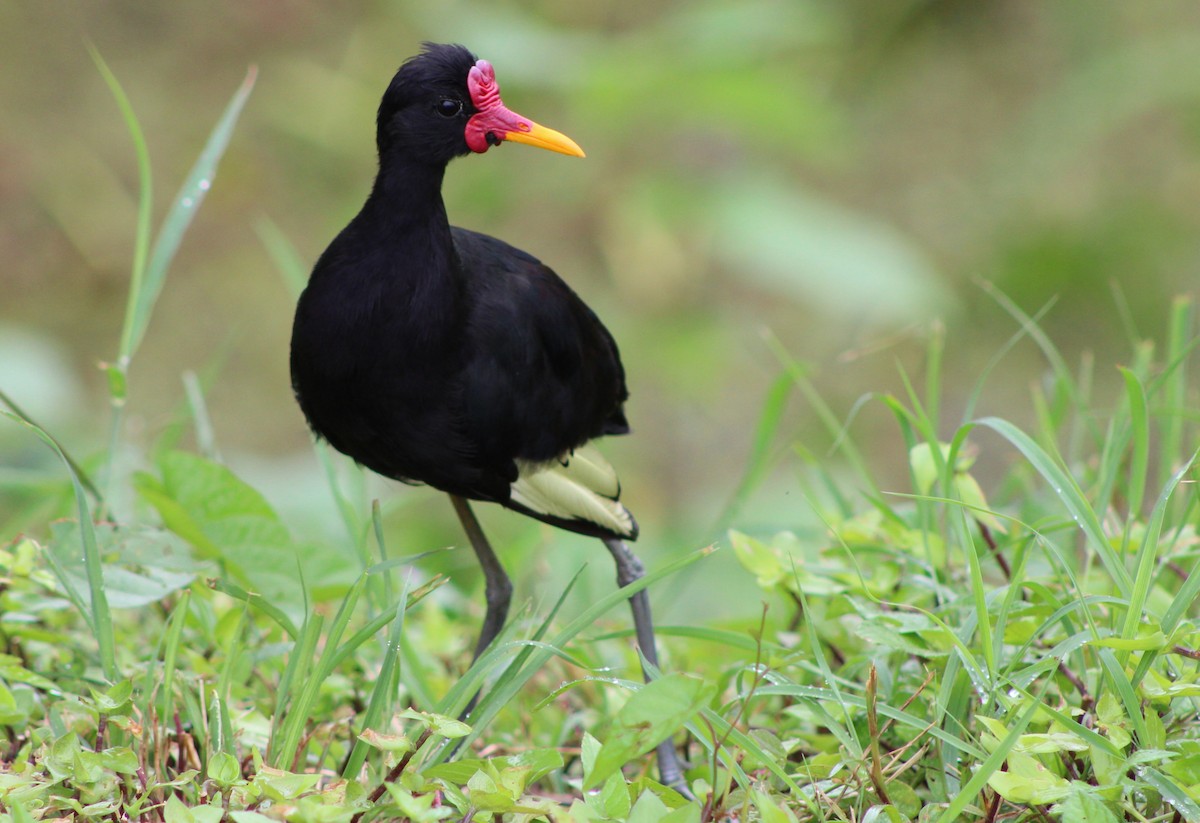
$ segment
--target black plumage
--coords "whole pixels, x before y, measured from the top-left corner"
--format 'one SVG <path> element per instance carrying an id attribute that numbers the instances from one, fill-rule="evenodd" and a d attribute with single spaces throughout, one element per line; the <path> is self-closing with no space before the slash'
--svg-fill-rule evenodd
<path id="1" fill-rule="evenodd" d="M 622 541 L 637 537 L 637 525 L 621 503 L 615 471 L 584 445 L 594 438 L 629 432 L 623 407 L 628 395 L 617 345 L 602 323 L 565 282 L 533 256 L 487 235 L 450 226 L 440 193 L 448 161 L 511 140 L 583 156 L 573 141 L 510 112 L 501 103 L 490 66 L 461 46 L 430 46 L 400 67 L 382 99 L 377 118 L 378 174 L 366 204 L 319 258 L 296 310 L 291 352 L 292 383 L 298 402 L 315 434 L 379 475 L 437 488 L 450 494 L 487 577 L 488 612 L 476 657 L 503 626 L 512 587 L 465 501 L 491 501 L 570 530 L 602 538 L 616 560 L 621 586 L 641 576 L 641 566 Z M 653 631 L 644 591 L 631 598 L 643 655 L 656 663 Z M 670 743 L 659 751 L 665 781 L 683 785 Z"/>

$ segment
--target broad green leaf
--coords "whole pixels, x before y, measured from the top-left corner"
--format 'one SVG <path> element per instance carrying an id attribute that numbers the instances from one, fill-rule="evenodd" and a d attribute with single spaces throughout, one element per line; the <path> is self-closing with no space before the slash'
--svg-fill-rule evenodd
<path id="1" fill-rule="evenodd" d="M 797 817 L 783 800 L 782 795 L 777 799 L 762 791 L 754 790 L 751 794 L 751 801 L 758 814 L 758 819 L 764 823 L 797 823 Z"/>
<path id="2" fill-rule="evenodd" d="M 140 764 L 136 753 L 129 746 L 109 748 L 94 754 L 100 764 L 106 769 L 116 773 L 129 775 L 136 774 Z"/>
<path id="3" fill-rule="evenodd" d="M 757 584 L 762 588 L 768 589 L 773 587 L 783 580 L 787 572 L 778 554 L 763 542 L 735 530 L 730 530 L 729 536 L 735 555 L 744 568 L 756 577 Z"/>
<path id="4" fill-rule="evenodd" d="M 276 802 L 291 800 L 315 789 L 323 776 L 317 773 L 311 773 L 299 774 L 265 767 L 255 775 L 251 783 L 256 787 L 260 787 L 267 798 Z"/>
<path id="5" fill-rule="evenodd" d="M 502 814 L 512 810 L 521 794 L 521 789 L 515 786 L 511 780 L 505 780 L 503 774 L 490 763 L 473 775 L 467 783 L 471 805 L 479 810 L 496 814 Z"/>
<path id="6" fill-rule="evenodd" d="M 715 685 L 683 674 L 669 674 L 645 685 L 632 695 L 618 713 L 607 739 L 602 745 L 591 770 L 584 782 L 585 789 L 595 789 L 630 760 L 648 752 L 681 727 L 710 700 L 715 690 Z"/>
<path id="7" fill-rule="evenodd" d="M 128 705 L 132 695 L 133 689 L 132 680 L 124 679 L 104 692 L 100 692 L 94 689 L 90 689 L 97 711 L 108 714 L 115 713 L 123 709 Z"/>
<path id="8" fill-rule="evenodd" d="M 468 724 L 450 717 L 436 713 L 419 711 L 409 708 L 398 713 L 399 717 L 417 721 L 433 733 L 442 737 L 454 739 L 463 737 L 471 732 L 471 728 Z"/>
<path id="9" fill-rule="evenodd" d="M 1105 692 L 1097 702 L 1097 728 L 1119 749 L 1124 749 L 1132 740 L 1132 736 L 1128 730 L 1128 720 L 1117 697 L 1112 692 Z"/>
<path id="10" fill-rule="evenodd" d="M 1079 782 L 1073 782 L 1069 796 L 1060 804 L 1053 808 L 1063 821 L 1078 821 L 1078 823 L 1120 823 L 1120 819 L 1104 801 L 1095 794 L 1091 787 Z"/>
<path id="11" fill-rule="evenodd" d="M 241 767 L 237 758 L 226 752 L 218 752 L 210 758 L 207 767 L 207 776 L 221 787 L 229 787 L 241 781 Z"/>
<path id="12" fill-rule="evenodd" d="M 134 479 L 140 495 L 157 509 L 166 526 L 193 545 L 207 559 L 218 560 L 234 578 L 276 606 L 291 604 L 294 609 L 303 606 L 304 588 L 301 580 L 313 582 L 309 593 L 320 601 L 343 595 L 358 576 L 358 559 L 328 547 L 317 547 L 294 541 L 280 518 L 259 492 L 245 483 L 224 466 L 188 452 L 167 452 L 158 458 L 159 478 L 143 472 Z"/>
<path id="13" fill-rule="evenodd" d="M 107 522 L 93 526 L 98 548 L 104 559 L 104 589 L 110 606 L 120 608 L 138 608 L 158 601 L 190 584 L 196 577 L 201 566 L 192 557 L 176 536 L 162 530 L 136 525 L 120 529 Z M 53 554 L 59 567 L 84 600 L 90 603 L 85 564 L 79 554 L 79 528 L 76 520 L 53 523 L 47 550 Z"/>
<path id="14" fill-rule="evenodd" d="M 611 773 L 599 792 L 588 794 L 586 798 L 587 803 L 599 814 L 605 818 L 617 820 L 624 820 L 631 810 L 630 789 L 620 771 Z"/>
<path id="15" fill-rule="evenodd" d="M 399 734 L 387 734 L 378 732 L 372 729 L 366 729 L 357 737 L 367 745 L 380 750 L 396 753 L 403 753 L 412 750 L 412 741 L 407 735 Z"/>
<path id="16" fill-rule="evenodd" d="M 1003 521 L 992 513 L 982 490 L 974 476 L 968 473 L 962 472 L 954 474 L 954 488 L 959 500 L 970 507 L 970 516 L 984 524 L 991 532 L 999 534 L 1007 534 L 1007 529 Z"/>
<path id="17" fill-rule="evenodd" d="M 230 811 L 229 816 L 237 823 L 277 823 L 276 819 L 260 813 L 252 811 Z"/>
<path id="18" fill-rule="evenodd" d="M 909 464 L 912 472 L 917 493 L 928 496 L 939 476 L 938 463 L 934 460 L 932 445 L 928 442 L 921 442 L 912 447 L 909 451 Z M 942 444 L 943 458 L 947 448 Z"/>
<path id="19" fill-rule="evenodd" d="M 419 823 L 445 819 L 456 813 L 454 807 L 444 802 L 437 792 L 424 792 L 415 795 L 410 789 L 398 782 L 390 782 L 385 784 L 389 796 L 404 818 Z"/>
<path id="20" fill-rule="evenodd" d="M 988 778 L 988 784 L 1003 797 L 1010 802 L 1020 804 L 1045 804 L 1058 802 L 1067 796 L 1070 791 L 1070 783 L 1046 769 L 1042 764 L 1032 757 L 1010 751 L 1008 758 L 1008 771 L 995 771 Z"/>
<path id="21" fill-rule="evenodd" d="M 641 792 L 628 815 L 627 823 L 659 823 L 669 812 L 668 808 L 658 796 L 652 791 Z"/>
<path id="22" fill-rule="evenodd" d="M 889 804 L 870 807 L 862 817 L 862 823 L 909 823 L 910 819 L 894 806 Z"/>
<path id="23" fill-rule="evenodd" d="M 564 763 L 561 752 L 556 749 L 531 749 L 519 754 L 505 757 L 491 758 L 490 762 L 498 769 L 502 771 L 507 768 L 525 769 L 527 783 L 531 783 L 552 772 L 562 768 Z M 486 761 L 482 759 L 462 759 L 436 765 L 423 770 L 422 774 L 432 779 L 442 779 L 461 785 L 466 783 L 475 772 L 483 768 Z"/>
<path id="24" fill-rule="evenodd" d="M 175 793 L 171 793 L 167 800 L 164 811 L 164 815 L 165 823 L 195 823 L 196 819 L 192 812 Z"/>

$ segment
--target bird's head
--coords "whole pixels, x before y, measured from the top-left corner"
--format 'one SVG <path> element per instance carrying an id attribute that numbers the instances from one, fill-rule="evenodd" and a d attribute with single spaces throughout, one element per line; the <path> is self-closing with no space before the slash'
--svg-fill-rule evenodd
<path id="1" fill-rule="evenodd" d="M 572 139 L 510 111 L 502 102 L 492 65 L 459 45 L 426 44 L 420 54 L 407 60 L 397 72 L 382 99 L 377 118 L 377 139 L 381 156 L 400 151 L 410 159 L 444 164 L 454 157 L 472 152 L 481 153 L 503 141 L 513 141 L 581 157 L 585 154 Z"/>

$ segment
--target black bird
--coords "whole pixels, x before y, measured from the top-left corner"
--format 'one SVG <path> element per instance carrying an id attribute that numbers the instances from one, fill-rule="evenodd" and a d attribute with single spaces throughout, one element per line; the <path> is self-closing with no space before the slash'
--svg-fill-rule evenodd
<path id="1" fill-rule="evenodd" d="M 315 434 L 372 471 L 403 482 L 426 484 L 448 493 L 484 571 L 487 611 L 475 653 L 476 659 L 504 626 L 513 586 L 475 519 L 467 500 L 491 501 L 564 529 L 600 538 L 616 560 L 618 584 L 623 587 L 643 576 L 643 566 L 623 542 L 637 538 L 638 525 L 622 503 L 616 471 L 588 443 L 596 437 L 629 433 L 623 406 L 628 394 L 617 346 L 607 329 L 564 281 L 538 259 L 495 238 L 449 225 L 440 192 L 445 169 L 451 159 L 512 141 L 582 157 L 584 152 L 569 138 L 509 111 L 501 101 L 492 66 L 459 45 L 429 45 L 399 68 L 383 97 L 377 115 L 378 174 L 364 206 L 319 258 L 297 306 L 291 346 L 291 376 L 296 398 Z M 655 637 L 645 590 L 630 597 L 638 643 L 646 660 L 657 667 Z M 663 782 L 687 791 L 674 748 L 668 740 L 657 749 Z"/>

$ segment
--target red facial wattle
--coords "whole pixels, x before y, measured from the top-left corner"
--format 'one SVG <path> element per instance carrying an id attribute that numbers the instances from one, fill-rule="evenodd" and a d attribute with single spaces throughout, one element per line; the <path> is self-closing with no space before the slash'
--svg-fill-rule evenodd
<path id="1" fill-rule="evenodd" d="M 466 144 L 473 152 L 484 153 L 491 146 L 503 140 L 518 142 L 575 156 L 583 157 L 584 153 L 574 141 L 559 132 L 542 126 L 509 110 L 502 102 L 492 66 L 487 60 L 479 60 L 469 73 L 468 87 L 473 105 L 477 111 L 468 121 L 465 131 Z"/>

